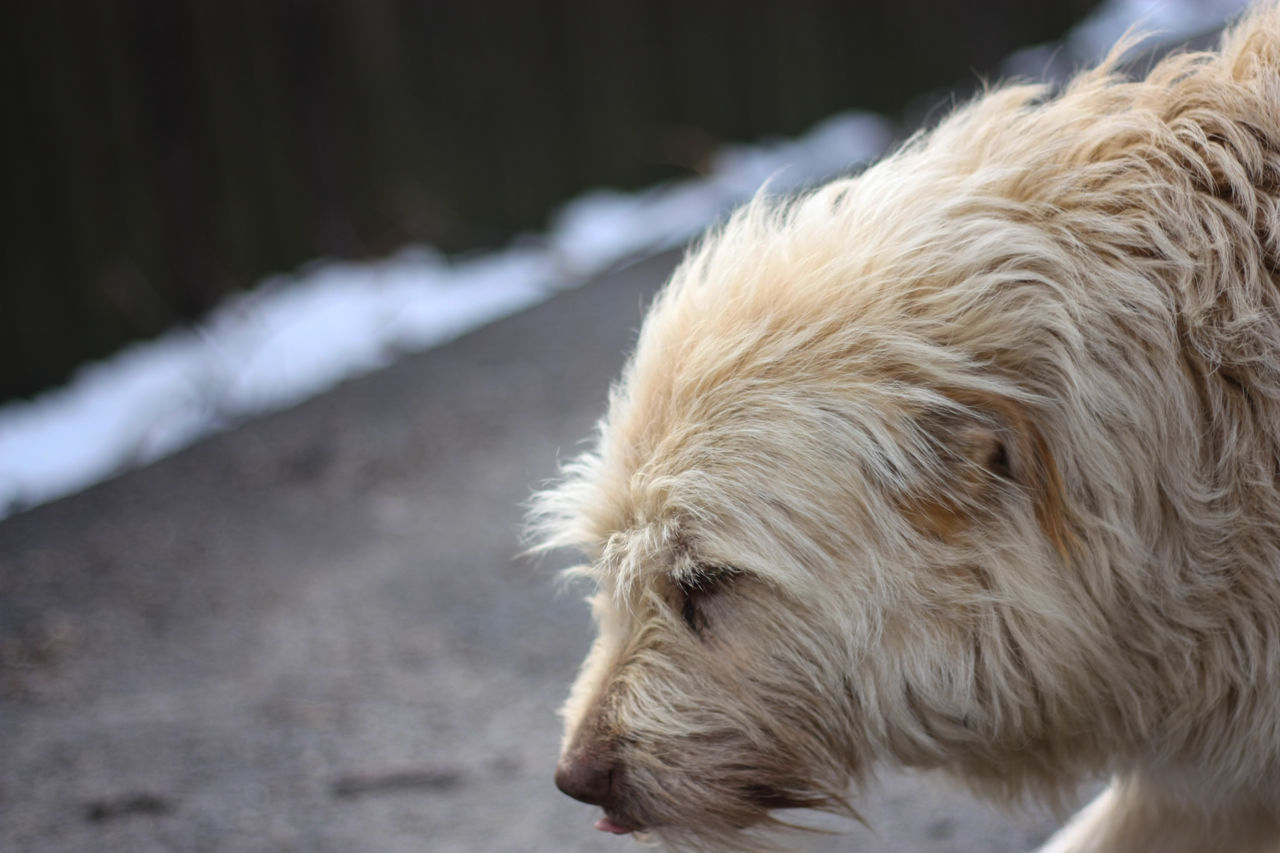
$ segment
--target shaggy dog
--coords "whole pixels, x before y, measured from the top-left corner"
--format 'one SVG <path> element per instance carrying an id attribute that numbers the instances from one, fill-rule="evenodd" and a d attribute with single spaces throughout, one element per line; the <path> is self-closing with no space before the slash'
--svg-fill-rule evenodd
<path id="1" fill-rule="evenodd" d="M 594 449 L 569 466 L 563 483 L 539 497 L 534 520 L 546 545 L 585 550 L 599 635 L 566 704 L 567 735 L 556 781 L 567 794 L 604 808 L 601 830 L 650 832 L 675 847 L 750 848 L 787 807 L 847 810 L 846 793 L 879 763 L 942 769 L 996 799 L 1069 798 L 1080 779 L 1114 773 L 1114 784 L 1050 843 L 1051 851 L 1238 851 L 1280 848 L 1280 7 L 1265 8 L 1226 35 L 1220 52 L 1168 57 L 1139 82 L 1120 78 L 1114 57 L 1053 95 L 1038 85 L 989 92 L 866 172 L 786 203 L 756 200 L 688 256 L 650 310 L 628 369 L 615 388 Z"/>

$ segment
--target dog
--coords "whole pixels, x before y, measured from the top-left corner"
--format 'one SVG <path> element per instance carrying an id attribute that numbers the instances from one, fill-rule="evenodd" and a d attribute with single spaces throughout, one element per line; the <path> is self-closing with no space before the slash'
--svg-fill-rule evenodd
<path id="1" fill-rule="evenodd" d="M 597 829 L 650 836 L 678 849 L 755 849 L 798 807 L 854 814 L 849 795 L 882 764 L 941 770 L 994 800 L 1068 802 L 1081 781 L 1109 774 L 1114 782 L 1049 842 L 1046 851 L 1280 851 L 1280 7 L 1258 7 L 1224 35 L 1219 51 L 1167 56 L 1139 80 L 1118 72 L 1126 44 L 1055 92 L 1036 84 L 990 89 L 867 170 L 785 202 L 759 197 L 692 249 L 648 311 L 632 358 L 612 392 L 592 450 L 567 465 L 560 482 L 535 498 L 532 522 L 542 548 L 577 547 L 587 559 L 569 575 L 591 579 L 598 635 L 563 710 L 567 732 L 554 780 L 566 794 L 604 809 Z"/>

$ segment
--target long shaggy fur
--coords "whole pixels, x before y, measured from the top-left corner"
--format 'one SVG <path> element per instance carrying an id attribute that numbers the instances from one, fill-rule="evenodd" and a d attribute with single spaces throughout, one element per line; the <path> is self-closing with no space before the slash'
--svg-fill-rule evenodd
<path id="1" fill-rule="evenodd" d="M 602 761 L 612 776 L 603 806 L 616 825 L 647 829 L 678 847 L 747 848 L 784 806 L 843 809 L 847 790 L 880 762 L 941 769 L 998 798 L 1065 796 L 1088 774 L 1116 773 L 1118 783 L 1054 842 L 1056 850 L 1242 850 L 1280 847 L 1280 60 L 1280 9 L 1261 8 L 1226 35 L 1220 51 L 1171 56 L 1137 82 L 1117 74 L 1118 53 L 1053 96 L 1041 85 L 991 90 L 868 171 L 784 204 L 759 198 L 692 252 L 650 310 L 631 363 L 615 388 L 594 449 L 567 467 L 565 481 L 535 501 L 542 543 L 583 549 L 600 633 L 566 706 L 565 762 Z"/>

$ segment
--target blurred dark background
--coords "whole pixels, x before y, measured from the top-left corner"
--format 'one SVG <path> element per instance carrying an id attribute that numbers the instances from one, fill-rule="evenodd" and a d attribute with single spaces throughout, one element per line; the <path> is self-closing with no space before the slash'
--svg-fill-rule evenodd
<path id="1" fill-rule="evenodd" d="M 698 171 L 721 143 L 797 134 L 832 112 L 856 107 L 898 116 L 914 96 L 973 84 L 1016 47 L 1056 39 L 1095 4 L 1089 0 L 1032 3 L 1025 0 L 508 0 L 348 0 L 42 0 L 6 4 L 0 16 L 7 145 L 4 169 L 3 283 L 0 287 L 0 401 L 59 383 L 79 363 L 201 315 L 228 292 L 318 256 L 369 257 L 418 241 L 455 253 L 498 245 L 517 231 L 540 228 L 557 204 L 591 186 L 634 188 Z"/>

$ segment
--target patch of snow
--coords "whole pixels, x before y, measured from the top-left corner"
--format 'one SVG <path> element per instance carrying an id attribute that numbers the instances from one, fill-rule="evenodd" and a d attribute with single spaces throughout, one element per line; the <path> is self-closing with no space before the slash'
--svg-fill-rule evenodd
<path id="1" fill-rule="evenodd" d="M 1249 5 L 1247 0 L 1108 0 L 1078 24 L 1059 43 L 1032 46 L 1016 52 L 1002 64 L 1005 74 L 1036 79 L 1062 79 L 1077 70 L 1095 64 L 1107 55 L 1115 43 L 1127 34 L 1138 34 L 1146 36 L 1137 46 L 1142 50 L 1153 46 L 1179 44 L 1214 31 L 1238 16 Z"/>
<path id="2" fill-rule="evenodd" d="M 68 494 L 125 470 L 168 455 L 211 433 L 255 415 L 288 407 L 349 379 L 387 365 L 403 354 L 437 346 L 484 324 L 532 306 L 627 259 L 683 244 L 758 191 L 768 178 L 776 191 L 795 189 L 855 168 L 881 154 L 891 138 L 890 125 L 880 117 L 854 113 L 829 118 L 800 139 L 726 149 L 718 155 L 707 178 L 666 184 L 636 194 L 597 190 L 568 203 L 554 218 L 548 234 L 518 239 L 511 248 L 472 258 L 451 261 L 428 247 L 411 247 L 376 263 L 316 261 L 294 274 L 271 276 L 254 290 L 230 297 L 199 324 L 127 348 L 107 360 L 82 367 L 67 386 L 0 407 L 0 516 Z"/>

